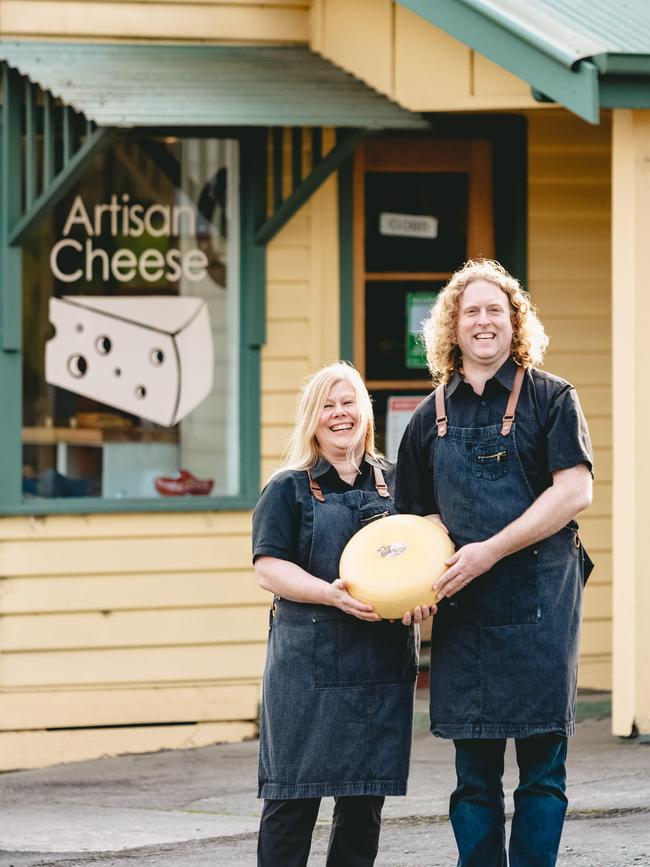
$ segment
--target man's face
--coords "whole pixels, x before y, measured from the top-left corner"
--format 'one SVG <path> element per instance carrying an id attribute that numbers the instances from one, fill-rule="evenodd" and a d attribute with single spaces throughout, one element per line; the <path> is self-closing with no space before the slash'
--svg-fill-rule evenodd
<path id="1" fill-rule="evenodd" d="M 482 279 L 469 283 L 459 298 L 459 313 L 457 325 L 457 339 L 463 358 L 464 365 L 472 363 L 481 367 L 492 367 L 497 370 L 509 355 L 513 333 L 509 300 L 507 294 L 494 284 Z"/>

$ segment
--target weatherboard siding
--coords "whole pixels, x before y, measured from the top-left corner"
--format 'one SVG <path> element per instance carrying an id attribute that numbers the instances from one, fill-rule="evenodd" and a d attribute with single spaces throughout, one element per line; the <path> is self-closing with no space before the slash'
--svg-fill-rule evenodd
<path id="1" fill-rule="evenodd" d="M 413 12 L 389 0 L 313 0 L 311 46 L 328 59 L 352 73 L 382 93 L 393 98 L 403 106 L 414 111 L 440 111 L 516 109 L 539 107 L 531 95 L 530 86 L 424 20 Z"/>
<path id="2" fill-rule="evenodd" d="M 599 127 L 591 126 L 565 111 L 529 112 L 529 287 L 551 341 L 544 367 L 575 384 L 588 420 L 594 446 L 596 475 L 593 506 L 580 518 L 581 537 L 596 566 L 585 591 L 579 681 L 581 687 L 611 690 L 612 642 L 612 390 L 611 307 L 611 121 L 606 112 Z"/>
<path id="3" fill-rule="evenodd" d="M 309 38 L 309 0 L 219 0 L 196 2 L 189 0 L 116 0 L 112 2 L 97 2 L 93 0 L 0 0 L 0 38 L 35 39 L 56 38 L 94 40 L 147 40 L 221 42 L 243 42 L 251 44 L 306 43 Z"/>

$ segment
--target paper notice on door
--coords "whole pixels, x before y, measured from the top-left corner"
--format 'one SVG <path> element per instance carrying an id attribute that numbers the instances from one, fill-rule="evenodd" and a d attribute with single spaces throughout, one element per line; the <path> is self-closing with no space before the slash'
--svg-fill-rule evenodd
<path id="1" fill-rule="evenodd" d="M 438 233 L 438 220 L 435 216 L 421 215 L 414 215 L 395 213 L 381 212 L 379 216 L 379 231 L 381 235 L 420 238 L 436 238 Z"/>
<path id="2" fill-rule="evenodd" d="M 386 429 L 386 457 L 391 461 L 396 461 L 400 442 L 403 434 L 416 408 L 424 400 L 425 395 L 410 395 L 408 396 L 389 396 L 387 404 Z"/>

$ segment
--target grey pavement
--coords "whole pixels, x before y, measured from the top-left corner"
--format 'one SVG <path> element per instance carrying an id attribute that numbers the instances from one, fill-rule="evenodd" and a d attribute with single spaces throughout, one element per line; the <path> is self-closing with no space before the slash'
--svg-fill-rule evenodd
<path id="1" fill-rule="evenodd" d="M 117 757 L 57 766 L 46 769 L 7 773 L 0 776 L 0 867 L 145 867 L 256 867 L 255 848 L 260 803 L 255 799 L 257 742 Z M 622 867 L 650 864 L 650 744 L 611 736 L 607 697 L 590 695 L 581 701 L 579 729 L 569 745 L 569 811 L 558 864 L 564 867 Z M 387 798 L 377 867 L 450 867 L 456 863 L 453 835 L 446 815 L 449 793 L 454 785 L 453 744 L 433 738 L 426 730 L 425 704 L 418 699 L 409 792 L 405 798 Z M 324 864 L 332 802 L 324 798 L 314 838 L 310 866 Z M 508 747 L 506 772 L 507 808 L 512 809 L 511 793 L 516 781 L 514 750 Z"/>

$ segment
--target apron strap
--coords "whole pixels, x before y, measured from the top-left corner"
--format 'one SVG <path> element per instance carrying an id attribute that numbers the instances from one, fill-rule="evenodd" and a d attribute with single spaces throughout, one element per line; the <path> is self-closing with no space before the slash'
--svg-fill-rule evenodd
<path id="1" fill-rule="evenodd" d="M 440 383 L 435 391 L 436 422 L 438 437 L 444 437 L 447 432 L 447 418 L 445 410 L 444 391 L 444 383 Z"/>
<path id="2" fill-rule="evenodd" d="M 502 422 L 501 435 L 505 436 L 509 435 L 514 421 L 516 408 L 525 376 L 525 368 L 519 366 L 516 372 L 512 390 L 507 404 L 506 409 Z M 444 384 L 440 383 L 435 392 L 436 422 L 438 437 L 444 437 L 447 432 L 448 420 L 446 414 L 444 396 Z"/>
<path id="3" fill-rule="evenodd" d="M 379 496 L 385 498 L 391 497 L 382 471 L 379 467 L 373 466 L 373 470 L 376 490 Z M 325 502 L 325 497 L 318 482 L 312 478 L 310 470 L 307 470 L 310 490 L 315 499 L 320 502 Z"/>
<path id="4" fill-rule="evenodd" d="M 376 489 L 379 496 L 386 498 L 390 496 L 384 477 L 382 470 L 378 466 L 373 466 L 373 469 Z"/>
<path id="5" fill-rule="evenodd" d="M 310 470 L 307 470 L 309 485 L 311 492 L 315 499 L 320 502 L 325 502 L 325 497 L 322 492 L 321 488 L 317 481 L 312 478 Z"/>
<path id="6" fill-rule="evenodd" d="M 525 374 L 525 368 L 518 366 L 515 377 L 512 390 L 508 401 L 502 424 L 501 435 L 506 437 L 510 433 L 515 416 L 515 411 L 523 383 Z"/>

